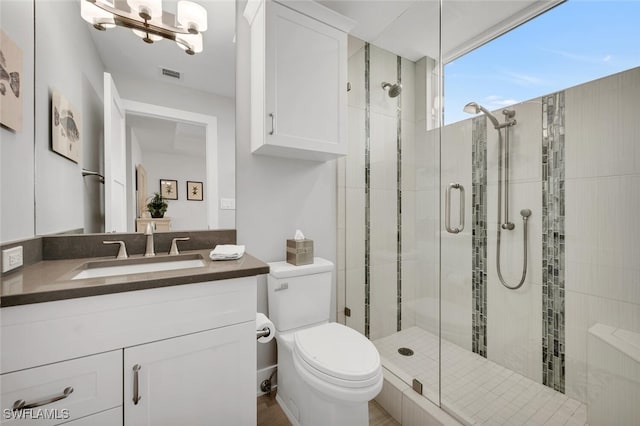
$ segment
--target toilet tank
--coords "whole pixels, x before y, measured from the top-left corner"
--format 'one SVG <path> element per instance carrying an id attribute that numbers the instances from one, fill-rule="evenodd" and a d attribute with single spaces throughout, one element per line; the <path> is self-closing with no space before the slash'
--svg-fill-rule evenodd
<path id="1" fill-rule="evenodd" d="M 278 331 L 283 332 L 311 325 L 328 321 L 330 313 L 331 293 L 333 263 L 324 259 L 315 257 L 313 264 L 295 266 L 285 262 L 277 262 L 269 263 L 270 271 L 268 278 L 268 295 L 269 317 Z"/>

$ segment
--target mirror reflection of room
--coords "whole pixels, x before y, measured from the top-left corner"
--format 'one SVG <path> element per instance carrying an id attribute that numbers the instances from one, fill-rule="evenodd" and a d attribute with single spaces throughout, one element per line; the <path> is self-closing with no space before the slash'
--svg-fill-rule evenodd
<path id="1" fill-rule="evenodd" d="M 127 164 L 128 168 L 136 170 L 136 174 L 129 187 L 130 195 L 135 192 L 136 212 L 136 228 L 134 232 L 144 232 L 147 223 L 153 223 L 156 231 L 206 229 L 208 225 L 203 193 L 203 183 L 206 179 L 206 144 L 205 130 L 203 126 L 171 120 L 132 115 L 127 115 L 127 146 L 130 146 L 130 160 Z M 156 216 L 147 206 L 157 192 L 166 202 L 166 211 Z"/>
<path id="2" fill-rule="evenodd" d="M 35 93 L 35 234 L 117 232 L 137 232 L 140 222 L 153 220 L 156 231 L 235 228 L 235 87 L 234 2 L 204 2 L 208 17 L 208 30 L 201 33 L 203 40 L 202 50 L 190 56 L 172 40 L 156 40 L 151 45 L 124 27 L 98 31 L 81 17 L 81 2 L 73 0 L 35 2 Z M 185 121 L 172 123 L 164 117 L 153 120 L 129 109 L 130 104 L 141 104 L 154 108 L 167 108 L 207 117 L 216 126 L 210 129 L 215 151 L 205 153 L 204 126 Z M 78 124 L 75 158 L 52 147 L 50 122 L 55 122 L 56 111 L 61 120 L 69 120 L 69 111 Z M 155 192 L 161 193 L 160 179 L 174 181 L 178 199 L 166 198 L 167 208 L 163 218 L 153 219 L 147 206 Z M 147 186 L 136 193 L 136 165 L 142 165 L 147 173 Z M 163 1 L 164 13 L 177 14 L 177 0 Z M 120 126 L 124 126 L 122 147 L 111 146 Z M 201 199 L 188 196 L 187 184 L 202 189 Z M 65 101 L 67 106 L 57 107 L 51 104 L 54 93 Z M 123 102 L 112 104 L 112 119 L 107 118 L 109 101 L 118 98 Z M 194 140 L 199 137 L 202 151 L 196 152 Z M 105 72 L 111 76 L 111 89 L 105 82 Z M 115 4 L 126 8 L 128 3 L 117 0 Z M 120 107 L 126 112 L 117 116 Z M 177 150 L 169 153 L 170 144 Z"/>

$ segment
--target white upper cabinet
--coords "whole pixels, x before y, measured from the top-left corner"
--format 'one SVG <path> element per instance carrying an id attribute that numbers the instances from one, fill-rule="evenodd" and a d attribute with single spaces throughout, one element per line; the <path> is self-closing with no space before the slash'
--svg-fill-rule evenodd
<path id="1" fill-rule="evenodd" d="M 319 161 L 325 161 L 347 154 L 347 32 L 354 22 L 312 1 L 286 3 L 282 4 L 268 0 L 250 1 L 244 14 L 251 26 L 251 144 L 253 153 Z"/>

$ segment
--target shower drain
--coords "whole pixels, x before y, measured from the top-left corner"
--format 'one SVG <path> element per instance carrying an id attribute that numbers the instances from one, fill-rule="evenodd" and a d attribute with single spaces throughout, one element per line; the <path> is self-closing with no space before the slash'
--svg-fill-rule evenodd
<path id="1" fill-rule="evenodd" d="M 414 352 L 412 349 L 404 347 L 402 347 L 398 349 L 398 353 L 404 356 L 411 356 L 415 353 Z"/>

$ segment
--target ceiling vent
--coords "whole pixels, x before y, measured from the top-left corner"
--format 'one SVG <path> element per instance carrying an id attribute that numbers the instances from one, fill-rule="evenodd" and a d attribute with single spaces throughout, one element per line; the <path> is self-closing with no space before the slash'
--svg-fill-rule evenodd
<path id="1" fill-rule="evenodd" d="M 161 68 L 161 74 L 164 76 L 177 79 L 180 80 L 181 78 L 181 73 L 178 71 L 168 69 L 164 68 Z"/>

